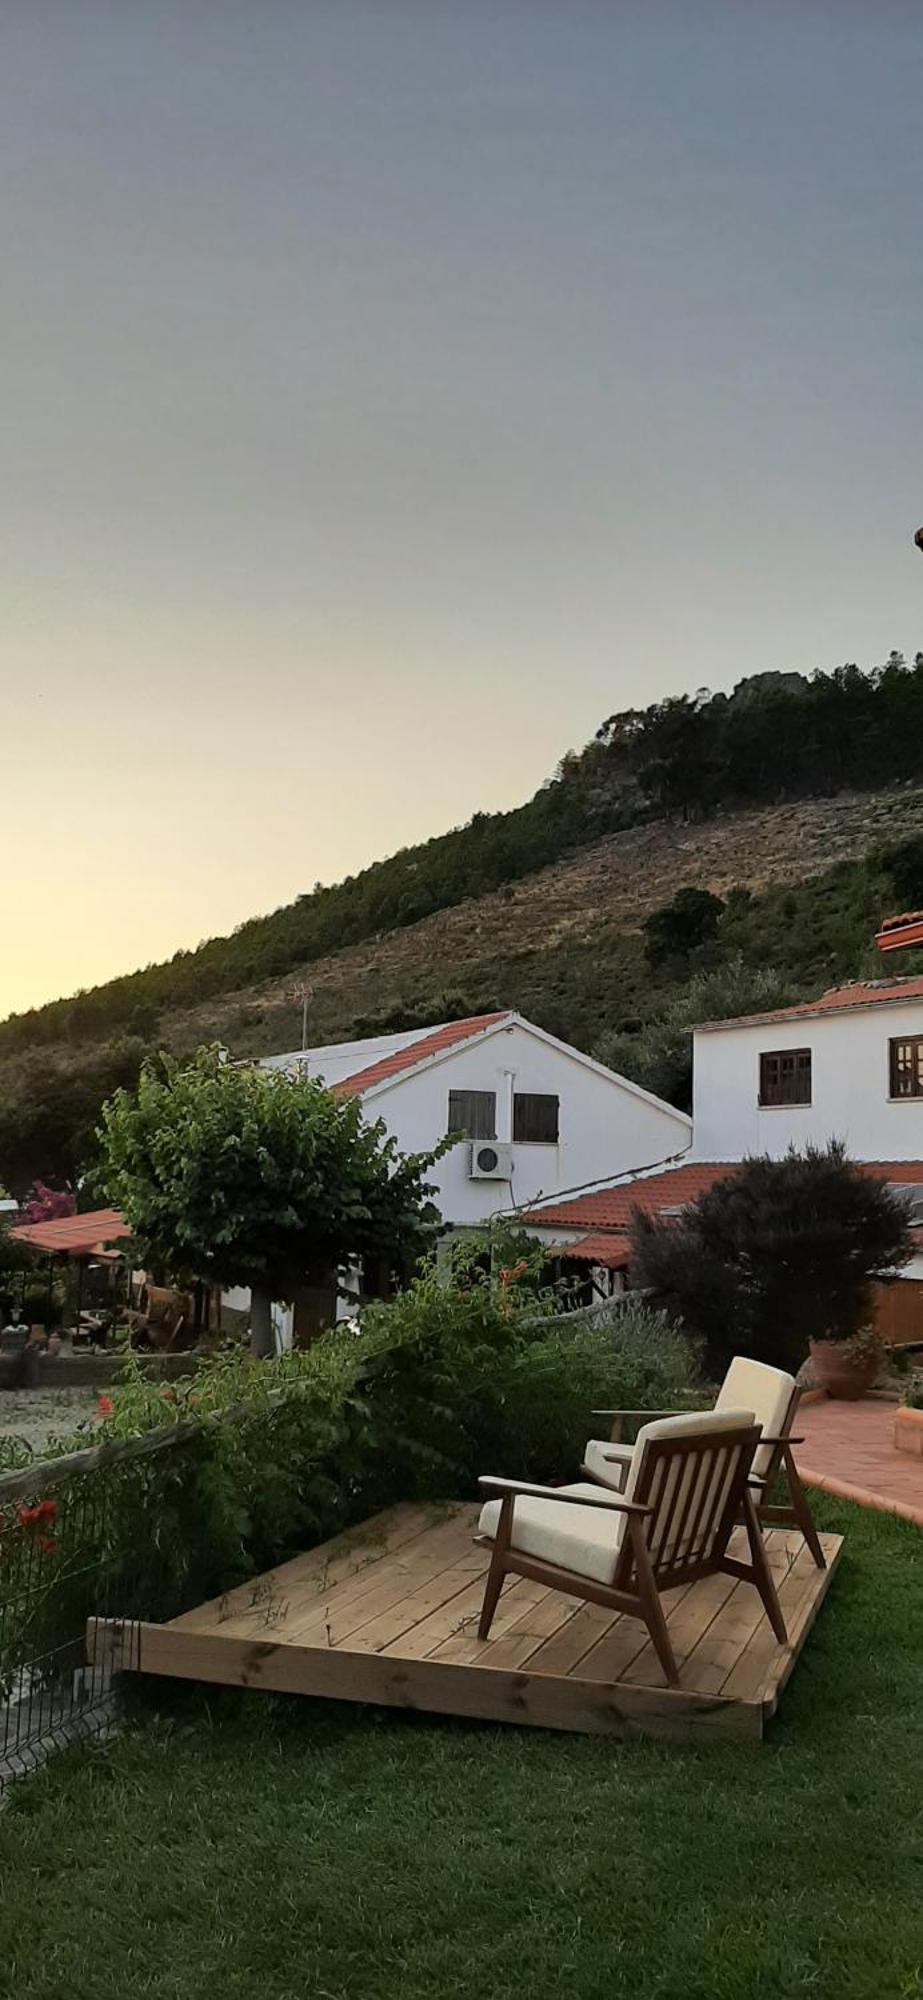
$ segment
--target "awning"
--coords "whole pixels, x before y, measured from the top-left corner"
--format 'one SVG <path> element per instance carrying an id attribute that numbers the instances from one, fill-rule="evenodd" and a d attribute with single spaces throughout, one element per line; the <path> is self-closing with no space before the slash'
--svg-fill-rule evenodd
<path id="1" fill-rule="evenodd" d="M 119 1212 L 110 1207 L 35 1224 L 24 1224 L 12 1228 L 9 1233 L 11 1239 L 48 1254 L 61 1254 L 73 1256 L 104 1255 L 108 1245 L 131 1234 L 130 1229 Z"/>
<path id="2" fill-rule="evenodd" d="M 550 1247 L 551 1253 L 565 1261 L 587 1262 L 613 1269 L 627 1268 L 629 1261 L 629 1241 L 627 1237 L 614 1234 L 597 1233 L 588 1235 L 578 1241 Z"/>

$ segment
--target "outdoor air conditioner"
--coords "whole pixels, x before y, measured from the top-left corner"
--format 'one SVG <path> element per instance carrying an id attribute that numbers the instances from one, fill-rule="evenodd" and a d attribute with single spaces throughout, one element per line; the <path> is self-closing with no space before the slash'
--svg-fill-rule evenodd
<path id="1" fill-rule="evenodd" d="M 482 1140 L 471 1143 L 468 1172 L 471 1179 L 499 1180 L 510 1180 L 512 1171 L 511 1148 L 510 1143 Z"/>

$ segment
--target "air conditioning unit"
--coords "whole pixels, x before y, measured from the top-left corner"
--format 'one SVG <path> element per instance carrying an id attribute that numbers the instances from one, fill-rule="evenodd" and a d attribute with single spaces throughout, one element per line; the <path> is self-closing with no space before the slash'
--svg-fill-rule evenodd
<path id="1" fill-rule="evenodd" d="M 512 1171 L 512 1149 L 510 1143 L 482 1140 L 471 1143 L 468 1172 L 470 1179 L 493 1180 L 510 1180 Z"/>

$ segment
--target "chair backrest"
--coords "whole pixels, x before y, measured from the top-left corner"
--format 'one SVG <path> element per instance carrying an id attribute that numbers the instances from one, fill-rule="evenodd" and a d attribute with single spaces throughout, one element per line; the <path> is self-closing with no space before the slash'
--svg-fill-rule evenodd
<path id="1" fill-rule="evenodd" d="M 623 1495 L 653 1508 L 644 1525 L 644 1535 L 655 1576 L 662 1587 L 709 1572 L 722 1557 L 738 1514 L 760 1434 L 751 1409 L 739 1409 L 684 1414 L 650 1423 L 638 1435 Z M 632 1566 L 631 1541 L 627 1534 L 621 1543 L 615 1581 L 625 1583 Z"/>
<path id="2" fill-rule="evenodd" d="M 770 1436 L 784 1435 L 791 1422 L 797 1393 L 794 1377 L 781 1370 L 745 1357 L 735 1356 L 731 1362 L 715 1403 L 715 1411 L 751 1408 L 761 1431 Z M 754 1458 L 752 1472 L 761 1479 L 769 1478 L 774 1457 L 778 1456 L 776 1447 L 759 1445 Z"/>

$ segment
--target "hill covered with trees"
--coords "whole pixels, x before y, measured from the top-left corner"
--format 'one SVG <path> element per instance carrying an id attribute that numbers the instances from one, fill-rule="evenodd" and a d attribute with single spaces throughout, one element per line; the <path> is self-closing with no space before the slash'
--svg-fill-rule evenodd
<path id="1" fill-rule="evenodd" d="M 923 716 L 923 654 L 910 665 L 894 654 L 878 672 L 764 676 L 741 682 L 730 696 L 699 693 L 610 717 L 583 751 L 566 755 L 553 779 L 515 812 L 476 816 L 468 825 L 396 856 L 169 961 L 0 1023 L 0 1174 L 19 1189 L 31 1177 L 72 1178 L 89 1157 L 100 1102 L 115 1085 L 133 1080 L 145 1051 L 163 1044 L 182 1054 L 218 1035 L 240 1054 L 296 1045 L 301 1035 L 292 974 L 305 979 L 311 992 L 309 1039 L 316 1042 L 507 1004 L 680 1100 L 686 1092 L 687 1007 L 716 1014 L 694 985 L 704 977 L 723 979 L 730 1012 L 760 1002 L 739 997 L 751 975 L 769 970 L 793 997 L 874 966 L 870 933 L 884 912 L 923 899 Z M 689 942 L 690 907 L 672 908 L 676 890 L 686 888 L 715 899 L 702 936 Z M 644 921 L 660 912 L 650 937 Z"/>
<path id="2" fill-rule="evenodd" d="M 274 913 L 245 922 L 234 933 L 90 990 L 0 1021 L 0 1054 L 45 1043 L 95 1041 L 118 1032 L 150 1039 L 163 1012 L 263 980 L 517 880 L 618 829 L 663 817 L 694 820 L 751 804 L 832 794 L 923 778 L 923 652 L 909 665 L 894 652 L 883 667 L 868 674 L 852 664 L 807 678 L 796 674 L 763 675 L 741 681 L 730 696 L 703 691 L 610 716 L 582 752 L 566 754 L 554 778 L 521 808 L 498 814 L 476 813 L 467 825 L 390 857 L 331 887 L 318 886 Z"/>

